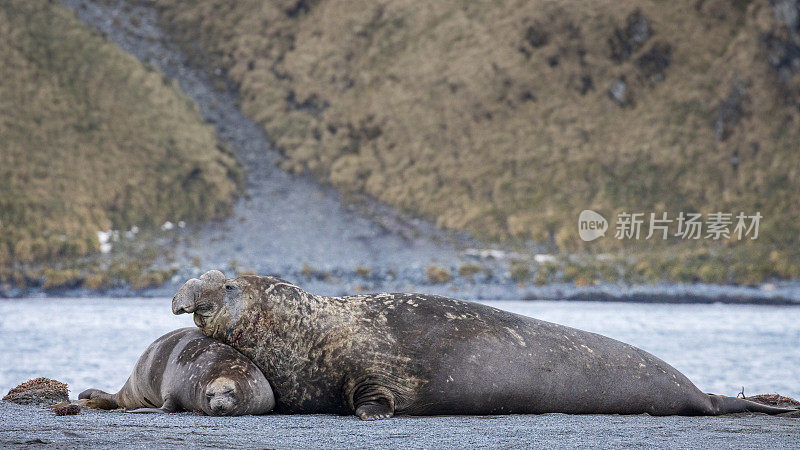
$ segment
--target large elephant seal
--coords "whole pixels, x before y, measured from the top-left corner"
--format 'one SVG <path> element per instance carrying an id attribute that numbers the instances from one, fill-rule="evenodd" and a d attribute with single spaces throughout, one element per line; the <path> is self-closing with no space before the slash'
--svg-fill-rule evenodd
<path id="1" fill-rule="evenodd" d="M 198 328 L 183 328 L 171 332 L 155 340 L 139 358 L 128 380 L 119 392 L 111 394 L 95 389 L 86 390 L 79 395 L 79 399 L 86 399 L 89 406 L 105 409 L 123 408 L 135 412 L 162 412 L 199 411 L 212 416 L 227 416 L 268 413 L 274 406 L 274 396 L 269 383 L 257 366 L 236 350 L 216 340 L 206 337 Z"/>
<path id="2" fill-rule="evenodd" d="M 676 369 L 645 351 L 607 337 L 503 311 L 492 307 L 438 296 L 409 294 L 385 294 L 332 297 L 315 296 L 288 282 L 272 277 L 243 276 L 227 280 L 220 271 L 209 271 L 199 279 L 190 279 L 173 298 L 173 313 L 194 313 L 194 320 L 204 333 L 239 350 L 258 365 L 271 382 L 276 395 L 276 411 L 287 413 L 354 413 L 362 419 L 381 419 L 397 414 L 417 415 L 543 413 L 595 413 L 673 415 L 713 415 L 747 411 L 778 413 L 790 411 L 740 399 L 704 394 Z"/>

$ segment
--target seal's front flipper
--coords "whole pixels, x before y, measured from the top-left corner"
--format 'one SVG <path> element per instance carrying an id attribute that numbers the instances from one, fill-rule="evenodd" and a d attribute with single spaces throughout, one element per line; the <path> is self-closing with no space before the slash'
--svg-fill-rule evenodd
<path id="1" fill-rule="evenodd" d="M 356 409 L 356 415 L 362 420 L 368 421 L 386 419 L 393 417 L 393 411 L 391 407 L 382 403 L 360 404 Z"/>
<path id="2" fill-rule="evenodd" d="M 141 408 L 125 411 L 131 413 L 171 413 L 181 411 L 177 404 L 172 397 L 168 395 L 164 400 L 163 405 L 159 408 Z"/>
<path id="3" fill-rule="evenodd" d="M 168 411 L 161 408 L 139 408 L 137 409 L 125 411 L 128 413 L 169 413 L 173 411 Z"/>
<path id="4" fill-rule="evenodd" d="M 352 404 L 355 410 L 355 414 L 362 420 L 378 420 L 391 418 L 394 414 L 394 396 L 390 390 L 383 386 L 367 383 L 361 383 L 354 386 L 352 397 Z"/>

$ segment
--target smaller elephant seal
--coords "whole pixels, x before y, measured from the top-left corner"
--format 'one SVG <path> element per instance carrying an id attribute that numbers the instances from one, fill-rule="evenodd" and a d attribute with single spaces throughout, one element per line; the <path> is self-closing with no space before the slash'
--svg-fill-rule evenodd
<path id="1" fill-rule="evenodd" d="M 139 358 L 128 380 L 119 392 L 111 394 L 95 389 L 89 389 L 79 394 L 79 399 L 87 399 L 86 406 L 102 409 L 112 409 L 123 408 L 132 412 L 158 412 L 199 411 L 211 416 L 233 416 L 253 414 L 264 414 L 272 410 L 275 404 L 274 395 L 269 383 L 257 366 L 235 349 L 216 340 L 206 337 L 198 328 L 183 328 L 168 333 L 154 341 Z"/>

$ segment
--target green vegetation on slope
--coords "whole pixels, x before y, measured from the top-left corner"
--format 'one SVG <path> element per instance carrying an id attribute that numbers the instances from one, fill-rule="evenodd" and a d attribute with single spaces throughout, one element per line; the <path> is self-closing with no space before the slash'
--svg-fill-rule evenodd
<path id="1" fill-rule="evenodd" d="M 760 274 L 755 278 L 800 277 L 798 252 L 800 173 L 800 76 L 794 66 L 799 27 L 767 1 L 687 0 L 668 2 L 650 0 L 532 1 L 293 0 L 278 1 L 168 0 L 156 2 L 165 22 L 197 62 L 230 79 L 240 91 L 242 109 L 264 127 L 284 152 L 283 168 L 293 172 L 308 172 L 346 192 L 363 192 L 411 213 L 434 219 L 440 226 L 471 231 L 480 237 L 510 242 L 535 240 L 569 252 L 622 250 L 644 255 L 669 251 L 678 266 L 701 247 L 699 265 L 734 267 L 714 280 L 750 280 L 739 273 Z M 621 212 L 741 212 L 763 215 L 759 241 L 645 243 L 605 238 L 586 245 L 577 235 L 577 214 L 588 207 L 610 218 Z M 678 270 L 667 267 L 660 272 L 667 278 L 684 281 Z"/>
<path id="2" fill-rule="evenodd" d="M 159 72 L 142 66 L 138 61 L 93 32 L 55 2 L 7 0 L 0 3 L 0 181 L 0 281 L 12 275 L 18 278 L 22 265 L 74 259 L 98 249 L 97 231 L 158 225 L 166 221 L 207 219 L 227 211 L 236 192 L 239 169 L 234 158 L 220 147 L 212 128 L 204 124 L 194 104 Z M 55 285 L 80 277 L 77 270 L 52 271 L 45 282 Z"/>

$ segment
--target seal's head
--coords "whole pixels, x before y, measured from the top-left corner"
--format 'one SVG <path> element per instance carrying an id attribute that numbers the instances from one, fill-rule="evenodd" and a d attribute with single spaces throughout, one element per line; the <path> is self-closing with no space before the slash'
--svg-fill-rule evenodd
<path id="1" fill-rule="evenodd" d="M 225 275 L 216 269 L 205 273 L 199 279 L 195 278 L 189 280 L 182 286 L 174 297 L 172 303 L 173 314 L 194 313 L 194 323 L 203 330 L 206 335 L 211 335 L 214 330 L 210 325 L 223 312 L 225 304 Z"/>
<path id="2" fill-rule="evenodd" d="M 235 366 L 227 375 L 221 375 L 213 379 L 205 385 L 202 395 L 201 403 L 203 412 L 211 416 L 236 416 L 250 414 L 265 414 L 272 410 L 275 405 L 275 398 L 269 383 L 257 367 L 253 366 L 247 369 L 240 366 L 237 371 Z"/>
<path id="3" fill-rule="evenodd" d="M 274 300 L 284 298 L 280 295 L 276 295 L 275 288 L 282 285 L 297 289 L 294 285 L 276 277 L 243 276 L 226 279 L 223 273 L 217 270 L 210 270 L 198 278 L 189 279 L 179 290 L 172 301 L 172 310 L 174 314 L 193 313 L 195 323 L 205 335 L 219 339 L 226 332 L 234 328 L 242 321 L 252 319 L 252 310 L 247 310 L 255 305 L 266 306 L 269 310 L 273 303 L 278 304 Z"/>
<path id="4" fill-rule="evenodd" d="M 225 377 L 219 377 L 208 383 L 205 389 L 205 397 L 208 408 L 207 412 L 210 415 L 220 416 L 233 415 L 237 413 L 237 404 L 242 402 L 236 400 L 243 395 L 237 388 L 237 383 L 232 379 Z"/>

